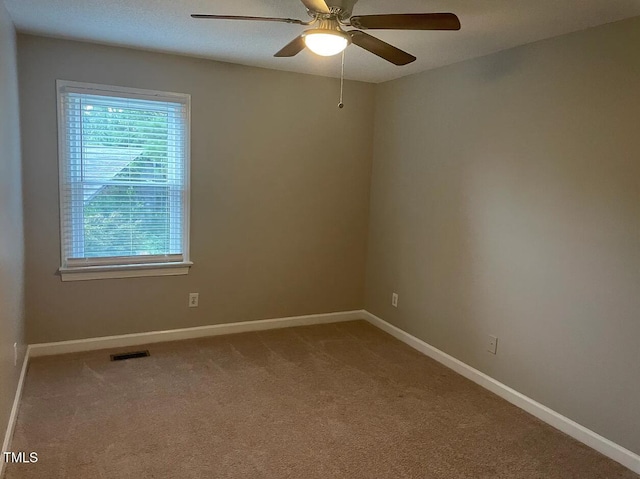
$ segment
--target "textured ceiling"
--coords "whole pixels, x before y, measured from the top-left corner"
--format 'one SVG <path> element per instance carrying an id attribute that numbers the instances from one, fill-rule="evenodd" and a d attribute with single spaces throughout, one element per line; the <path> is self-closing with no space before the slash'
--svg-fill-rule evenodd
<path id="1" fill-rule="evenodd" d="M 322 58 L 305 51 L 294 58 L 274 58 L 273 54 L 304 30 L 303 26 L 279 23 L 197 20 L 188 17 L 192 13 L 289 17 L 309 20 L 305 7 L 297 0 L 4 0 L 18 30 L 23 32 L 196 56 L 254 66 L 338 77 L 340 68 L 339 57 Z M 346 52 L 346 78 L 371 82 L 381 82 L 531 42 L 606 23 L 640 15 L 640 0 L 412 0 L 359 0 L 354 9 L 354 14 L 440 12 L 454 12 L 461 18 L 462 30 L 458 32 L 430 32 L 368 31 L 380 38 L 417 56 L 419 60 L 407 66 L 396 67 L 353 45 Z"/>

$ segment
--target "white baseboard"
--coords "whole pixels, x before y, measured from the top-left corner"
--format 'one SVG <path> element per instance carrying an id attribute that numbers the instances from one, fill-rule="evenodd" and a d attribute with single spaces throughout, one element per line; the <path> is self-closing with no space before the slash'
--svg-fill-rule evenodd
<path id="1" fill-rule="evenodd" d="M 562 415 L 526 396 L 455 358 L 402 330 L 367 311 L 363 311 L 364 317 L 373 325 L 392 335 L 396 338 L 468 379 L 485 388 L 548 424 L 621 464 L 636 473 L 640 474 L 640 456 L 632 452 Z"/>
<path id="2" fill-rule="evenodd" d="M 34 344 L 29 346 L 30 357 L 45 356 L 130 346 L 198 338 L 221 335 L 308 325 L 332 323 L 364 319 L 364 312 L 360 310 L 352 311 L 260 320 L 206 326 L 163 331 L 156 331 L 58 342 Z"/>
<path id="3" fill-rule="evenodd" d="M 29 347 L 27 347 L 25 353 L 17 387 L 4 438 L 1 452 L 10 451 L 14 431 L 17 420 L 19 408 L 29 360 Z M 0 459 L 0 478 L 4 477 L 3 476 L 6 463 L 4 459 L 4 454 Z"/>

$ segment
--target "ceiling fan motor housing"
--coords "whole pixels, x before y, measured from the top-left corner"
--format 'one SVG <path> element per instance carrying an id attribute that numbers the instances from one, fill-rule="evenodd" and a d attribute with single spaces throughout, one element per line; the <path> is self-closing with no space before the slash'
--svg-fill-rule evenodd
<path id="1" fill-rule="evenodd" d="M 331 16 L 335 16 L 342 21 L 347 21 L 352 14 L 353 9 L 358 0 L 327 0 L 326 3 L 331 11 Z"/>
<path id="2" fill-rule="evenodd" d="M 319 18 L 313 25 L 314 30 L 320 30 L 329 31 L 335 33 L 343 34 L 344 32 L 341 27 L 338 21 L 334 18 Z"/>

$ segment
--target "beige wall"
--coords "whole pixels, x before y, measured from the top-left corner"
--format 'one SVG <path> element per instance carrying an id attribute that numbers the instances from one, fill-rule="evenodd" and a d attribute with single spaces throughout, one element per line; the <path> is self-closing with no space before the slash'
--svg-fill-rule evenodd
<path id="1" fill-rule="evenodd" d="M 629 449 L 640 454 L 640 214 L 640 22 L 638 18 L 514 49 L 380 85 L 377 89 L 374 158 L 365 308 L 446 352 Z M 486 352 L 489 333 L 500 337 L 497 356 Z M 399 309 L 390 306 L 392 291 L 399 292 Z"/>
<path id="2" fill-rule="evenodd" d="M 16 38 L 13 25 L 2 1 L 0 1 L 0 444 L 3 439 L 15 393 L 22 360 L 14 367 L 14 343 L 19 343 L 21 355 L 24 349 L 23 332 L 23 262 L 23 242 L 20 143 L 17 70 L 16 59 Z"/>
<path id="3" fill-rule="evenodd" d="M 28 343 L 53 341 L 277 317 L 359 309 L 363 306 L 365 247 L 368 219 L 374 86 L 355 82 L 346 82 L 346 108 L 338 110 L 339 81 L 183 57 L 30 36 L 18 36 L 22 111 L 25 201 L 27 326 Z M 186 93 L 192 94 L 192 146 L 191 259 L 195 263 L 189 276 L 103 280 L 62 283 L 56 273 L 60 260 L 55 79 L 64 79 Z M 187 309 L 188 292 L 200 292 L 200 307 Z"/>

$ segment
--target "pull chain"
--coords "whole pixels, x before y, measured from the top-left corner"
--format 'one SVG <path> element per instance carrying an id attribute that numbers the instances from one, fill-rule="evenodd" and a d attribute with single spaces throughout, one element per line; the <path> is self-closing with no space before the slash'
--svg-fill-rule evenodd
<path id="1" fill-rule="evenodd" d="M 341 76 L 340 87 L 340 100 L 338 106 L 341 110 L 344 107 L 343 98 L 344 74 L 345 56 L 345 52 L 343 49 L 342 56 Z"/>

